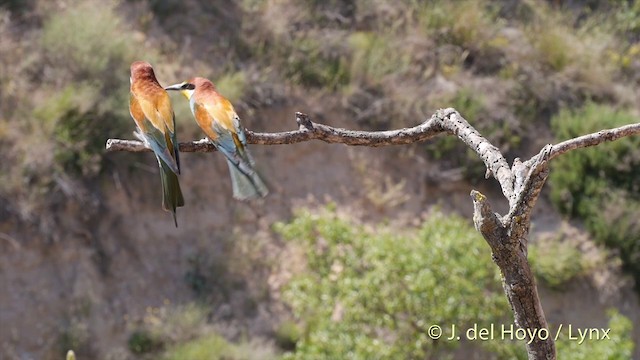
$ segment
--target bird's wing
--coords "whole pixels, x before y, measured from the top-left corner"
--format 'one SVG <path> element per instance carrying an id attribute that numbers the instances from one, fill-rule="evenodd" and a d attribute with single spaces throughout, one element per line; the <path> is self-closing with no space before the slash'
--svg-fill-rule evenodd
<path id="1" fill-rule="evenodd" d="M 212 140 L 223 152 L 227 153 L 229 158 L 236 163 L 242 162 L 250 166 L 254 166 L 254 160 L 250 155 L 246 148 L 246 137 L 239 118 L 230 102 L 224 98 L 220 98 L 220 100 L 215 102 L 209 102 L 195 109 L 200 113 L 202 117 L 208 116 L 210 123 L 208 130 L 216 134 L 216 138 L 209 136 Z"/>
<path id="2" fill-rule="evenodd" d="M 215 126 L 226 131 L 234 133 L 236 132 L 235 120 L 237 116 L 233 107 L 231 103 L 227 99 L 219 97 L 214 101 L 205 102 L 203 106 L 213 119 Z"/>
<path id="3" fill-rule="evenodd" d="M 234 191 L 234 198 L 245 199 L 260 196 L 265 196 L 268 192 L 267 188 L 253 167 L 254 163 L 246 147 L 246 139 L 239 118 L 230 102 L 223 98 L 219 97 L 215 100 L 201 104 L 195 103 L 194 110 L 194 115 L 197 121 L 219 151 L 227 158 Z"/>
<path id="4" fill-rule="evenodd" d="M 169 105 L 171 129 L 167 126 L 163 116 L 167 116 L 167 110 L 165 105 L 163 114 L 156 108 L 152 102 L 147 99 L 139 97 L 133 92 L 131 92 L 130 99 L 130 113 L 141 132 L 156 155 L 166 163 L 174 172 L 179 173 L 179 164 L 177 148 L 177 142 L 175 137 L 173 113 Z"/>
<path id="5" fill-rule="evenodd" d="M 214 133 L 215 137 L 210 137 L 212 141 L 223 147 L 231 153 L 243 152 L 245 144 L 238 135 L 239 120 L 230 102 L 224 98 L 220 98 L 215 101 L 208 102 L 196 107 L 196 117 L 206 118 L 210 119 L 206 124 L 209 131 Z"/>
<path id="6" fill-rule="evenodd" d="M 193 107 L 193 114 L 196 121 L 207 137 L 214 142 L 219 138 L 219 134 L 214 128 L 214 118 L 201 103 L 196 102 Z"/>
<path id="7" fill-rule="evenodd" d="M 170 98 L 166 92 L 163 89 L 156 98 L 156 103 L 157 115 L 166 128 L 165 134 L 165 138 L 169 152 L 173 154 L 179 173 L 180 167 L 179 155 L 177 138 L 175 124 L 175 114 L 172 108 Z"/>

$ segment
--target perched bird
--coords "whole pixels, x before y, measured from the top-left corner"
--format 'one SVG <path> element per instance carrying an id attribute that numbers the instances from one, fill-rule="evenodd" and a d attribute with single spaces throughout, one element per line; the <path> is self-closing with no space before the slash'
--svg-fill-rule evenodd
<path id="1" fill-rule="evenodd" d="M 166 87 L 165 90 L 178 90 L 189 100 L 191 110 L 197 123 L 211 142 L 226 158 L 231 177 L 234 198 L 242 200 L 264 196 L 268 194 L 268 189 L 254 168 L 254 162 L 247 148 L 246 136 L 231 102 L 217 92 L 213 83 L 206 78 L 196 77 L 185 82 Z"/>
<path id="2" fill-rule="evenodd" d="M 154 152 L 159 164 L 163 194 L 163 209 L 172 212 L 175 224 L 177 228 L 176 208 L 184 205 L 184 201 L 177 176 L 180 172 L 178 145 L 175 128 L 175 117 L 168 94 L 158 82 L 156 78 L 152 67 L 148 62 L 137 61 L 131 64 L 130 113 L 138 128 L 139 136 Z"/>

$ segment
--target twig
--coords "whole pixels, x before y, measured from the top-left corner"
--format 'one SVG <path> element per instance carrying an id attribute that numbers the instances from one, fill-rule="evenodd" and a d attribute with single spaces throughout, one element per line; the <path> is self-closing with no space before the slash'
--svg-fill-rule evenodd
<path id="1" fill-rule="evenodd" d="M 487 167 L 500 183 L 504 193 L 511 203 L 515 200 L 513 192 L 513 180 L 508 164 L 498 149 L 482 136 L 454 109 L 438 110 L 432 117 L 421 124 L 411 128 L 385 131 L 358 131 L 339 128 L 312 122 L 307 114 L 296 112 L 296 120 L 300 129 L 294 131 L 271 133 L 257 133 L 246 130 L 247 142 L 251 144 L 270 145 L 292 144 L 312 140 L 319 140 L 329 143 L 339 143 L 354 146 L 364 146 L 375 147 L 393 145 L 405 145 L 430 139 L 442 133 L 449 133 L 457 136 L 466 144 L 477 152 Z M 140 141 L 113 139 L 108 139 L 106 145 L 106 151 L 118 151 L 139 152 L 152 151 Z M 179 151 L 184 152 L 210 152 L 216 150 L 205 138 L 201 140 L 179 144 Z"/>
<path id="2" fill-rule="evenodd" d="M 550 160 L 558 156 L 571 150 L 598 145 L 599 144 L 605 142 L 617 140 L 623 137 L 640 134 L 640 123 L 639 123 L 622 126 L 617 128 L 603 130 L 590 134 L 564 141 L 553 146 L 549 156 Z"/>
<path id="3" fill-rule="evenodd" d="M 270 145 L 292 144 L 312 140 L 320 140 L 330 143 L 339 143 L 356 146 L 379 146 L 408 144 L 426 140 L 435 136 L 443 131 L 436 123 L 433 118 L 415 127 L 389 131 L 381 131 L 373 132 L 342 129 L 312 122 L 306 114 L 296 112 L 296 120 L 299 125 L 299 129 L 294 131 L 271 133 L 258 133 L 246 130 L 247 142 L 251 144 Z M 135 152 L 152 151 L 140 141 L 131 140 L 109 139 L 106 145 L 106 151 L 124 151 Z M 180 152 L 212 152 L 216 149 L 205 139 L 191 142 L 180 142 L 179 147 Z"/>

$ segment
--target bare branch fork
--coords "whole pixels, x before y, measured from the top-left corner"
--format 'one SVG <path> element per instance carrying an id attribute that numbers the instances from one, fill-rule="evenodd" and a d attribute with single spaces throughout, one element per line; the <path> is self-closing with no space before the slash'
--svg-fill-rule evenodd
<path id="1" fill-rule="evenodd" d="M 536 155 L 524 162 L 516 158 L 511 167 L 500 151 L 467 122 L 454 108 L 438 110 L 430 119 L 414 127 L 388 131 L 369 132 L 343 129 L 312 122 L 308 116 L 302 113 L 295 113 L 299 130 L 274 133 L 257 133 L 247 130 L 247 141 L 252 144 L 270 145 L 298 143 L 315 139 L 331 143 L 372 147 L 407 144 L 428 140 L 442 133 L 454 135 L 477 153 L 487 167 L 487 176 L 493 176 L 500 184 L 502 192 L 509 202 L 509 211 L 504 217 L 494 212 L 487 198 L 476 190 L 470 191 L 474 207 L 474 224 L 492 249 L 493 259 L 501 270 L 504 290 L 513 309 L 516 326 L 529 330 L 528 334 L 540 334 L 540 330 L 548 327 L 539 299 L 536 283 L 527 258 L 527 237 L 530 225 L 530 215 L 549 173 L 548 162 L 562 154 L 575 149 L 594 146 L 607 141 L 613 141 L 627 136 L 640 134 L 640 123 L 602 131 L 568 140 L 555 145 L 547 145 Z M 536 335 L 526 345 L 529 359 L 556 359 L 554 337 Z M 106 144 L 106 151 L 124 151 L 137 152 L 150 151 L 142 141 L 109 139 Z M 183 152 L 210 152 L 216 149 L 205 139 L 180 144 L 179 149 Z"/>

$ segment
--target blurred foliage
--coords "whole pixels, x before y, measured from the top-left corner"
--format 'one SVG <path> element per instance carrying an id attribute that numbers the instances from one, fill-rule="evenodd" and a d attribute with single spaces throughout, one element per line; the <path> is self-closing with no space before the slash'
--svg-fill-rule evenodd
<path id="1" fill-rule="evenodd" d="M 439 358 L 450 353 L 457 343 L 432 341 L 426 333 L 430 325 L 456 323 L 463 328 L 468 325 L 496 323 L 508 316 L 509 310 L 501 290 L 499 274 L 491 261 L 490 251 L 479 235 L 461 218 L 432 213 L 419 230 L 408 229 L 402 232 L 381 226 L 370 227 L 356 224 L 329 210 L 318 214 L 302 211 L 288 224 L 279 223 L 275 227 L 293 246 L 300 247 L 306 258 L 307 271 L 295 277 L 284 290 L 284 297 L 298 319 L 304 323 L 304 335 L 298 343 L 295 352 L 288 354 L 286 358 L 343 358 L 346 354 L 355 359 L 378 358 L 397 358 L 410 359 Z M 513 355 L 514 350 L 505 345 L 501 351 Z"/>
<path id="2" fill-rule="evenodd" d="M 45 126 L 43 136 L 57 140 L 55 162 L 60 165 L 64 171 L 70 171 L 87 176 L 94 175 L 101 169 L 105 133 L 122 133 L 131 126 L 127 108 L 128 90 L 127 72 L 123 71 L 134 58 L 134 45 L 128 39 L 127 33 L 122 29 L 122 22 L 110 2 L 95 3 L 86 1 L 52 16 L 45 22 L 42 34 L 42 45 L 46 66 L 57 68 L 57 77 L 51 80 L 51 85 L 58 88 L 62 87 L 56 95 L 35 110 L 34 116 L 37 121 L 54 125 L 49 127 Z"/>
<path id="3" fill-rule="evenodd" d="M 259 360 L 276 359 L 275 352 L 272 346 L 259 340 L 231 342 L 220 335 L 215 327 L 208 322 L 209 312 L 207 307 L 201 304 L 189 303 L 185 305 L 175 306 L 166 303 L 161 307 L 148 308 L 146 315 L 142 321 L 130 335 L 128 341 L 128 350 L 144 359 L 189 360 L 212 359 L 254 359 Z"/>
<path id="4" fill-rule="evenodd" d="M 233 103 L 240 101 L 245 93 L 247 86 L 247 82 L 246 75 L 243 71 L 239 71 L 223 75 L 222 77 L 218 78 L 215 83 L 218 90 Z"/>
<path id="5" fill-rule="evenodd" d="M 32 8 L 36 0 L 0 0 L 0 8 L 4 8 L 14 13 L 18 13 L 19 14 Z"/>
<path id="6" fill-rule="evenodd" d="M 287 45 L 286 64 L 284 64 L 284 75 L 295 83 L 305 86 L 334 89 L 348 81 L 349 75 L 346 69 L 346 63 L 344 58 L 329 45 L 321 43 L 321 40 L 312 38 L 300 38 Z"/>
<path id="7" fill-rule="evenodd" d="M 632 41 L 638 41 L 640 38 L 640 1 L 634 0 L 630 1 L 624 0 L 614 0 L 609 2 L 614 6 L 613 10 L 614 18 L 615 30 L 623 35 L 627 36 Z"/>
<path id="8" fill-rule="evenodd" d="M 87 192 L 83 183 L 99 175 L 105 164 L 104 143 L 108 137 L 119 137 L 131 132 L 134 127 L 128 112 L 129 64 L 141 54 L 147 59 L 155 59 L 158 54 L 146 50 L 132 34 L 131 29 L 117 9 L 119 1 L 77 0 L 70 6 L 59 7 L 51 2 L 35 2 L 33 8 L 25 11 L 24 17 L 41 26 L 38 30 L 27 31 L 28 27 L 19 28 L 24 36 L 9 41 L 22 61 L 15 62 L 10 59 L 0 59 L 4 66 L 0 73 L 0 105 L 11 110 L 3 113 L 6 119 L 0 119 L 0 130 L 4 128 L 9 140 L 2 147 L 8 154 L 13 171 L 1 171 L 0 194 L 8 194 L 17 204 L 16 210 L 22 219 L 37 219 L 32 215 L 40 209 L 82 196 Z M 0 29 L 3 35 L 11 39 L 17 33 L 14 26 Z M 0 169 L 5 170 L 7 164 L 0 164 Z"/>
<path id="9" fill-rule="evenodd" d="M 457 324 L 461 329 L 469 326 L 506 323 L 510 311 L 499 286 L 499 275 L 490 259 L 490 251 L 481 238 L 463 219 L 435 212 L 431 214 L 419 229 L 405 229 L 401 232 L 383 225 L 361 224 L 337 214 L 333 206 L 316 212 L 299 211 L 291 222 L 275 224 L 275 228 L 292 246 L 300 249 L 306 260 L 306 271 L 293 277 L 286 286 L 283 296 L 302 326 L 302 335 L 284 359 L 331 359 L 349 357 L 355 359 L 405 359 L 446 358 L 452 355 L 458 343 L 433 341 L 426 334 L 428 327 L 433 324 Z M 557 342 L 559 358 L 574 359 L 628 359 L 633 350 L 632 322 L 612 309 L 609 313 L 612 341 L 588 340 L 581 344 L 567 337 L 566 328 Z M 576 248 L 565 242 L 548 239 L 531 247 L 530 258 L 536 275 L 555 289 L 587 270 L 589 265 Z M 482 342 L 483 349 L 497 358 L 526 359 L 522 344 L 507 341 Z"/>
<path id="10" fill-rule="evenodd" d="M 120 17 L 114 10 L 114 3 L 109 1 L 100 2 L 84 1 L 69 7 L 60 13 L 51 16 L 45 22 L 42 35 L 42 45 L 49 63 L 61 68 L 65 72 L 77 78 L 87 78 L 97 82 L 96 77 L 111 84 L 119 84 L 125 76 L 106 77 L 107 74 L 121 74 L 120 67 L 132 58 L 133 47 L 128 40 L 128 33 L 122 30 L 123 23 Z"/>
<path id="11" fill-rule="evenodd" d="M 406 72 L 409 65 L 409 54 L 401 50 L 391 37 L 371 32 L 353 32 L 348 39 L 348 44 L 351 51 L 350 70 L 349 72 L 354 80 L 365 86 L 371 86 L 380 85 L 386 75 L 404 73 Z"/>
<path id="12" fill-rule="evenodd" d="M 176 52 L 182 37 L 206 38 L 211 33 L 217 34 L 205 49 L 200 39 L 197 46 L 218 65 L 212 75 L 221 91 L 237 103 L 245 96 L 269 96 L 269 91 L 254 91 L 256 81 L 266 84 L 286 82 L 309 90 L 333 93 L 343 98 L 342 104 L 358 123 L 371 130 L 413 125 L 440 107 L 453 106 L 500 148 L 506 151 L 520 150 L 528 139 L 523 137 L 536 123 L 545 122 L 562 107 L 580 105 L 588 99 L 618 102 L 612 79 L 616 77 L 635 78 L 640 66 L 640 51 L 620 38 L 634 34 L 638 17 L 637 2 L 619 1 L 560 10 L 542 1 L 502 2 L 464 0 L 458 1 L 374 0 L 293 1 L 247 0 L 236 4 L 196 1 L 188 3 L 171 0 L 130 0 L 123 4 L 144 4 L 150 12 L 138 15 L 138 26 L 146 30 L 157 20 L 177 44 L 162 44 L 159 51 Z M 191 57 L 188 48 L 183 58 L 163 58 L 132 40 L 132 27 L 119 12 L 115 1 L 78 0 L 74 5 L 42 14 L 43 27 L 33 51 L 42 54 L 34 62 L 34 69 L 41 81 L 38 100 L 18 113 L 20 117 L 45 119 L 52 124 L 40 136 L 53 140 L 56 150 L 50 168 L 85 176 L 94 176 L 102 168 L 100 146 L 105 133 L 118 135 L 132 128 L 126 109 L 127 65 L 141 53 L 145 59 L 161 58 L 175 63 L 190 58 L 194 68 L 210 67 Z M 469 163 L 469 157 L 448 138 L 435 146 L 436 159 L 452 152 L 458 166 Z M 505 100 L 486 90 L 487 86 L 511 88 Z M 195 21 L 185 24 L 172 15 L 184 11 Z M 475 76 L 492 76 L 490 83 L 481 87 L 474 82 Z M 471 165 L 466 175 L 470 180 L 482 172 Z M 40 125 L 36 123 L 18 131 L 25 132 Z M 446 78 L 449 83 L 441 87 L 440 78 Z M 5 7 L 12 9 L 14 2 L 8 0 Z M 46 5 L 35 9 L 48 9 L 56 6 Z M 252 103 L 270 103 L 253 98 Z M 59 99 L 62 104 L 51 107 Z"/>
<path id="13" fill-rule="evenodd" d="M 291 321 L 284 321 L 276 328 L 275 335 L 276 344 L 282 349 L 288 351 L 294 351 L 298 342 L 301 338 L 301 329 L 295 322 Z"/>
<path id="14" fill-rule="evenodd" d="M 162 341 L 156 338 L 151 334 L 145 331 L 139 330 L 133 332 L 129 337 L 127 342 L 128 348 L 132 353 L 137 354 L 144 354 L 160 350 L 163 345 Z"/>
<path id="15" fill-rule="evenodd" d="M 571 34 L 566 31 L 566 29 L 555 27 L 544 27 L 533 35 L 534 45 L 543 63 L 548 66 L 554 71 L 560 71 L 566 68 L 572 61 L 575 53 L 575 49 L 573 49 L 574 39 L 570 38 Z"/>
<path id="16" fill-rule="evenodd" d="M 413 2 L 417 18 L 417 25 L 419 29 L 424 29 L 427 35 L 433 38 L 437 44 L 449 46 L 457 46 L 465 52 L 467 66 L 472 68 L 481 73 L 493 73 L 502 67 L 504 54 L 501 49 L 508 45 L 507 40 L 497 31 L 506 25 L 506 19 L 499 18 L 496 5 L 487 0 L 462 0 L 460 1 L 432 1 L 423 3 L 418 1 Z M 455 14 L 456 21 L 451 21 L 451 14 Z"/>
<path id="17" fill-rule="evenodd" d="M 590 265 L 586 259 L 584 259 L 582 252 L 574 245 L 556 238 L 546 238 L 529 245 L 529 259 L 533 270 L 538 280 L 542 280 L 544 284 L 553 289 L 560 290 L 570 281 L 579 276 L 586 273 L 589 269 Z"/>
<path id="18" fill-rule="evenodd" d="M 609 322 L 603 329 L 610 329 L 609 334 L 610 339 L 603 339 L 603 335 L 601 331 L 597 335 L 592 333 L 591 338 L 587 337 L 583 344 L 575 340 L 570 340 L 566 336 L 561 336 L 557 342 L 557 359 L 597 359 L 620 360 L 632 359 L 634 346 L 632 335 L 633 333 L 633 325 L 630 319 L 622 315 L 615 309 L 608 310 Z"/>
<path id="19" fill-rule="evenodd" d="M 219 234 L 216 240 L 217 247 L 213 249 L 208 246 L 201 248 L 194 254 L 187 257 L 188 266 L 183 279 L 197 298 L 204 303 L 215 305 L 234 301 L 234 308 L 246 316 L 256 314 L 259 301 L 264 301 L 268 293 L 266 289 L 266 280 L 262 276 L 269 276 L 266 270 L 268 266 L 264 240 L 256 236 L 250 237 L 241 234 L 225 235 Z M 237 299 L 238 293 L 242 293 L 241 299 Z"/>
<path id="20" fill-rule="evenodd" d="M 640 175 L 640 140 L 636 137 L 629 137 L 610 143 L 602 144 L 596 148 L 582 149 L 565 154 L 553 162 L 550 178 L 551 190 L 551 200 L 560 211 L 568 215 L 581 218 L 597 240 L 611 248 L 619 250 L 625 268 L 635 276 L 636 283 L 640 283 L 640 209 L 640 185 L 636 180 Z M 638 117 L 628 112 L 601 105 L 588 104 L 581 110 L 564 110 L 552 119 L 552 128 L 558 140 L 563 140 L 604 129 L 639 122 Z"/>
<path id="21" fill-rule="evenodd" d="M 49 163 L 40 158 L 36 177 L 40 183 L 46 185 L 52 172 L 77 176 L 92 177 L 100 171 L 104 145 L 105 134 L 122 134 L 129 124 L 127 107 L 128 83 L 127 74 L 120 69 L 127 66 L 133 57 L 134 45 L 128 40 L 119 17 L 110 2 L 83 1 L 63 11 L 50 14 L 44 21 L 40 42 L 32 45 L 41 53 L 39 57 L 31 59 L 32 70 L 38 73 L 38 88 L 14 110 L 14 117 L 26 117 L 15 131 L 29 133 L 25 143 L 19 143 L 18 149 L 27 152 L 39 146 L 54 150 Z M 30 168 L 31 155 L 23 156 L 23 168 Z M 16 185 L 10 182 L 4 184 L 7 190 Z M 24 87 L 29 85 L 20 83 L 15 85 Z M 51 69 L 56 69 L 52 77 Z"/>
<path id="22" fill-rule="evenodd" d="M 245 359 L 258 360 L 264 360 L 277 359 L 277 355 L 262 344 L 258 343 L 243 342 L 239 343 L 231 343 L 219 335 L 214 334 L 205 336 L 180 344 L 166 351 L 159 359 L 164 360 L 199 360 L 203 359 L 212 360 L 241 360 Z"/>
<path id="23" fill-rule="evenodd" d="M 89 357 L 93 354 L 92 350 L 92 346 L 88 329 L 88 325 L 84 322 L 74 319 L 67 325 L 59 335 L 57 346 L 58 346 L 57 353 L 61 359 L 64 356 L 72 349 L 79 354 L 83 354 Z"/>

